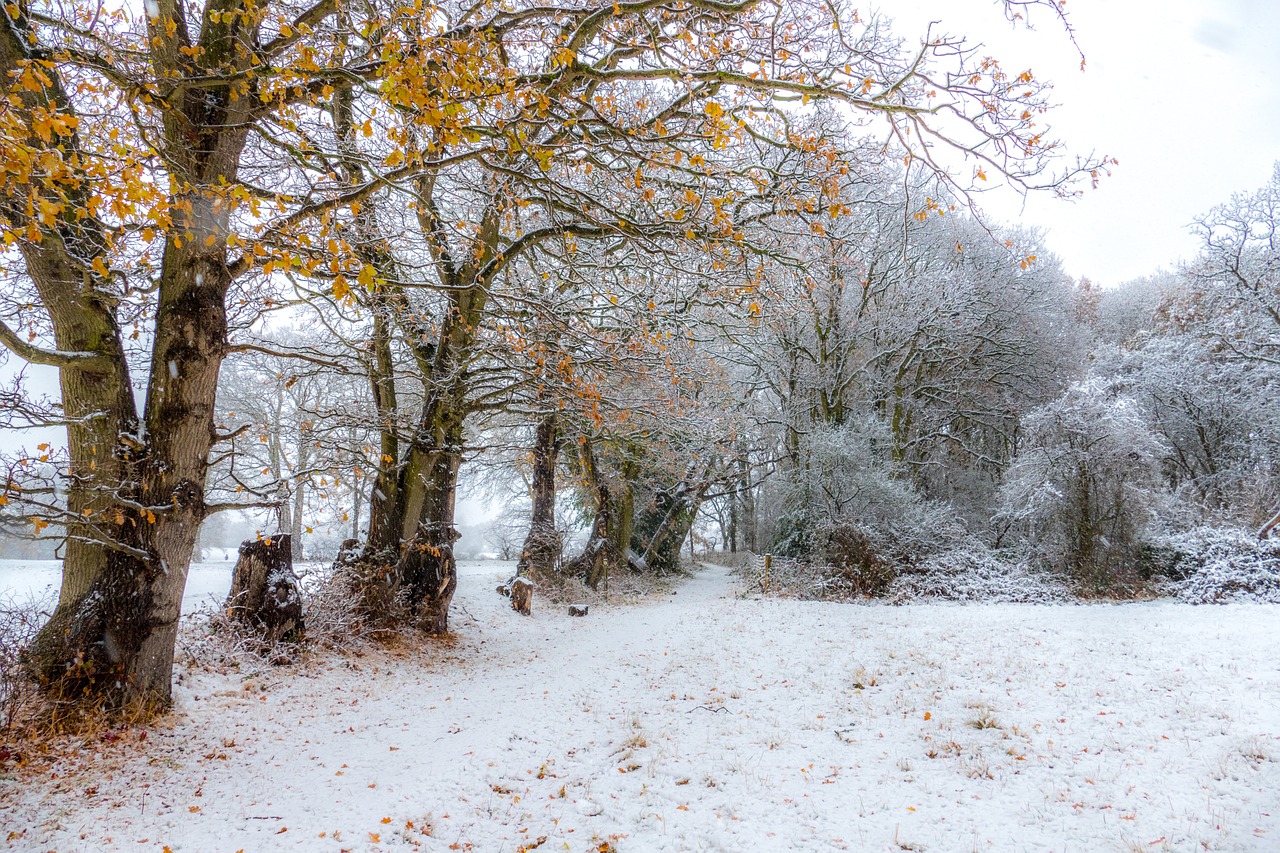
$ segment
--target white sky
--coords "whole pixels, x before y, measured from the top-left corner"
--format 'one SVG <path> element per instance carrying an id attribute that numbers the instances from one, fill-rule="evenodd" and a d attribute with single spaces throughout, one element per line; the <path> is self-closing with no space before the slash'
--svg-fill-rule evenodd
<path id="1" fill-rule="evenodd" d="M 1107 154 L 1121 161 L 1100 187 L 1072 204 L 1047 196 L 1031 198 L 1023 209 L 1017 196 L 992 192 L 981 203 L 997 219 L 1041 226 L 1068 273 L 1111 286 L 1193 257 L 1197 245 L 1186 227 L 1194 218 L 1237 192 L 1257 189 L 1269 179 L 1274 161 L 1280 158 L 1280 0 L 1069 0 L 1065 8 L 1088 63 L 1081 73 L 1078 55 L 1053 15 L 1042 9 L 1031 9 L 1034 32 L 1010 28 L 996 0 L 880 0 L 874 6 L 895 19 L 898 36 L 917 41 L 931 20 L 942 22 L 934 31 L 965 35 L 984 44 L 1012 74 L 1027 68 L 1055 84 L 1054 101 L 1061 106 L 1046 117 L 1055 137 L 1066 141 L 1072 152 Z"/>

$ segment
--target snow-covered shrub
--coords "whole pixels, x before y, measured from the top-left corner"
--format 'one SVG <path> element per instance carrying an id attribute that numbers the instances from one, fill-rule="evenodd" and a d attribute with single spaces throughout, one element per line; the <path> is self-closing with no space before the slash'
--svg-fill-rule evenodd
<path id="1" fill-rule="evenodd" d="M 332 564 L 307 573 L 303 579 L 303 610 L 308 642 L 328 647 L 341 648 L 361 639 L 373 626 L 361 611 L 363 600 L 354 577 L 355 571 L 343 557 L 352 558 L 351 553 L 339 552 L 339 559 Z"/>
<path id="2" fill-rule="evenodd" d="M 1247 600 L 1280 603 L 1280 539 L 1259 540 L 1253 533 L 1241 529 L 1199 528 L 1184 533 L 1161 537 L 1151 542 L 1145 553 L 1147 568 L 1153 575 L 1164 578 L 1169 593 L 1188 603 L 1217 603 L 1233 600 Z"/>
<path id="3" fill-rule="evenodd" d="M 183 620 L 184 626 L 177 647 L 189 664 L 202 667 L 233 668 L 244 674 L 268 670 L 272 667 L 301 662 L 309 649 L 347 649 L 358 647 L 385 622 L 370 617 L 366 610 L 368 599 L 362 590 L 366 580 L 360 573 L 363 567 L 340 559 L 333 564 L 309 563 L 294 566 L 299 578 L 305 633 L 291 641 L 269 640 L 258 631 L 236 619 L 230 611 L 219 604 L 207 605 Z M 359 552 L 352 552 L 345 555 L 353 559 Z"/>
<path id="4" fill-rule="evenodd" d="M 913 564 L 960 533 L 950 508 L 923 500 L 888 459 L 892 440 L 886 428 L 873 416 L 837 427 L 817 428 L 804 437 L 798 450 L 802 464 L 788 472 L 784 506 L 773 547 L 777 554 L 813 565 L 813 593 L 821 597 L 882 595 L 902 567 Z"/>
<path id="5" fill-rule="evenodd" d="M 1096 376 L 1072 386 L 1061 398 L 1030 413 L 1022 422 L 1023 439 L 1017 455 L 1004 477 L 996 521 L 1019 530 L 1046 559 L 1083 588 L 1093 592 L 1110 592 L 1131 585 L 1134 554 L 1153 517 L 1160 492 L 1159 463 L 1164 447 L 1150 430 L 1136 402 Z"/>
<path id="6" fill-rule="evenodd" d="M 50 618 L 52 602 L 31 599 L 23 601 L 9 595 L 0 600 L 0 734 L 12 732 L 39 703 L 40 699 L 36 684 L 27 669 L 22 656 L 24 651 L 34 639 L 38 631 Z"/>
<path id="7" fill-rule="evenodd" d="M 1059 603 L 1071 600 L 1070 591 L 1062 581 L 1043 572 L 1034 570 L 1026 559 L 997 553 L 978 542 L 971 542 L 959 547 L 929 556 L 910 570 L 899 575 L 889 587 L 887 598 L 895 604 L 919 600 L 976 601 L 1031 603 Z"/>

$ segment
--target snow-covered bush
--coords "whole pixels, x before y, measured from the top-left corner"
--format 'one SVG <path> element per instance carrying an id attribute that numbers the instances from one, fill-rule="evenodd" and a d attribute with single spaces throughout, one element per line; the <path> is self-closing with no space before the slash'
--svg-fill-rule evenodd
<path id="1" fill-rule="evenodd" d="M 231 611 L 218 604 L 203 606 L 185 622 L 177 646 L 188 664 L 218 669 L 233 668 L 245 674 L 266 671 L 276 666 L 299 663 L 310 649 L 356 649 L 387 623 L 385 619 L 375 618 L 368 612 L 370 598 L 365 590 L 369 583 L 356 559 L 359 551 L 340 551 L 340 559 L 333 564 L 309 563 L 295 565 L 299 579 L 305 632 L 291 641 L 269 640 L 258 631 L 233 617 Z M 391 595 L 382 604 L 389 608 L 400 606 Z"/>
<path id="2" fill-rule="evenodd" d="M 928 557 L 909 571 L 899 575 L 889 587 L 887 597 L 891 602 L 899 604 L 919 600 L 972 601 L 1031 603 L 1059 603 L 1071 600 L 1071 592 L 1061 580 L 1033 569 L 1026 559 L 997 553 L 977 542 L 972 543 Z"/>
<path id="3" fill-rule="evenodd" d="M 1199 528 L 1184 533 L 1161 537 L 1149 544 L 1144 554 L 1147 571 L 1164 579 L 1167 591 L 1181 600 L 1191 603 L 1219 603 L 1231 600 L 1249 600 L 1280 603 L 1280 539 L 1259 540 L 1252 532 L 1239 529 Z"/>
<path id="4" fill-rule="evenodd" d="M 38 706 L 40 699 L 34 682 L 23 659 L 23 653 L 34 639 L 39 628 L 47 622 L 51 614 L 53 602 L 35 599 L 21 600 L 11 595 L 5 595 L 0 601 L 0 734 L 9 733 L 20 727 L 29 713 Z"/>
<path id="5" fill-rule="evenodd" d="M 813 564 L 817 589 L 824 596 L 873 596 L 882 594 L 902 567 L 912 564 L 961 532 L 949 508 L 923 500 L 890 461 L 891 436 L 880 420 L 870 416 L 841 426 L 816 428 L 803 438 L 798 453 L 803 463 L 788 473 L 783 515 L 779 523 L 773 549 L 780 555 Z"/>

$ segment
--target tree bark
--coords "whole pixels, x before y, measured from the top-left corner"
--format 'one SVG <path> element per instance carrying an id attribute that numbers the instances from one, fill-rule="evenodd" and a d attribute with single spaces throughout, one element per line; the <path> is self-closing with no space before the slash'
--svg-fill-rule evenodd
<path id="1" fill-rule="evenodd" d="M 448 309 L 442 321 L 421 418 L 404 467 L 400 484 L 401 551 L 395 578 L 411 609 L 413 621 L 420 630 L 435 634 L 447 633 L 448 608 L 456 587 L 456 562 L 452 547 L 459 535 L 453 526 L 458 472 L 462 459 L 464 422 L 467 415 L 468 369 L 488 294 L 483 287 L 473 285 L 449 291 Z"/>
<path id="2" fill-rule="evenodd" d="M 578 456 L 584 478 L 595 495 L 595 515 L 590 535 L 582 553 L 564 566 L 564 573 L 568 575 L 580 575 L 592 589 L 598 589 L 602 582 L 606 583 L 610 570 L 628 565 L 625 555 L 618 552 L 615 546 L 614 526 L 616 509 L 613 496 L 608 483 L 596 460 L 590 439 L 583 435 L 580 440 Z"/>
<path id="3" fill-rule="evenodd" d="M 1257 534 L 1258 540 L 1265 540 L 1268 536 L 1280 523 L 1280 509 L 1266 522 L 1262 525 Z"/>
<path id="4" fill-rule="evenodd" d="M 690 533 L 698 511 L 709 485 L 706 481 L 696 484 L 682 483 L 674 490 L 665 494 L 666 512 L 647 545 L 642 562 L 651 569 L 660 572 L 672 572 L 678 568 L 680 550 Z"/>
<path id="5" fill-rule="evenodd" d="M 127 448 L 118 447 L 122 433 L 136 439 L 138 421 L 120 334 L 110 299 L 111 283 L 92 267 L 92 260 L 105 250 L 106 239 L 102 223 L 94 216 L 60 218 L 52 227 L 29 214 L 25 187 L 8 187 L 0 200 L 0 211 L 14 233 L 27 237 L 17 241 L 27 269 L 52 323 L 55 345 L 59 352 L 85 353 L 93 358 L 44 362 L 58 367 L 61 395 L 67 424 L 69 461 L 67 481 L 68 527 L 59 609 L 72 608 L 106 567 L 107 553 L 96 540 L 110 537 L 115 526 L 110 492 L 122 479 Z M 32 59 L 26 17 L 21 13 L 0 23 L 0 94 L 15 103 L 22 118 L 34 125 L 35 113 L 74 115 L 60 77 L 52 71 L 45 75 L 49 82 L 40 90 L 14 85 L 16 74 Z M 51 143 L 32 133 L 25 142 L 34 151 L 61 144 L 67 157 L 83 157 L 79 134 L 73 131 Z M 89 209 L 90 184 L 61 188 L 67 209 Z"/>
<path id="6" fill-rule="evenodd" d="M 262 540 L 247 540 L 241 544 L 226 607 L 234 619 L 258 632 L 268 643 L 300 639 L 304 629 L 299 580 L 294 571 L 291 549 L 292 537 L 286 533 L 277 533 Z"/>
<path id="7" fill-rule="evenodd" d="M 517 577 L 527 577 L 538 583 L 550 580 L 555 574 L 556 564 L 560 557 L 562 545 L 555 521 L 556 482 L 555 473 L 559 448 L 557 415 L 553 412 L 544 416 L 538 423 L 535 434 L 531 491 L 532 504 L 530 528 L 523 545 L 517 568 Z"/>
<path id="8" fill-rule="evenodd" d="M 373 358 L 370 368 L 370 379 L 379 425 L 379 458 L 370 498 L 370 521 L 366 550 L 370 557 L 398 552 L 402 525 L 399 517 L 400 445 L 395 421 L 398 409 L 392 349 L 392 324 L 390 300 L 383 294 L 375 294 L 371 301 Z"/>

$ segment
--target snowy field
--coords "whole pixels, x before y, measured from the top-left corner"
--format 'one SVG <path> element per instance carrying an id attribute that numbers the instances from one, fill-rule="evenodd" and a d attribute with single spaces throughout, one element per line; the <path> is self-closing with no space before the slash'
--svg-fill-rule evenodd
<path id="1" fill-rule="evenodd" d="M 14 560 L 0 559 L 0 595 L 21 602 L 32 600 L 51 604 L 56 602 L 60 580 L 61 562 L 54 560 Z M 192 563 L 183 597 L 183 614 L 190 613 L 203 605 L 221 603 L 229 593 L 236 553 L 219 551 L 214 556 L 224 558 Z M 299 564 L 299 570 L 304 570 L 308 564 Z"/>
<path id="2" fill-rule="evenodd" d="M 54 560 L 12 560 L 0 559 L 0 600 L 11 600 L 19 603 L 34 602 L 51 609 L 56 602 L 60 583 L 61 562 Z M 184 592 L 182 612 L 185 617 L 194 614 L 197 610 L 220 606 L 229 593 L 236 556 L 235 550 L 214 549 L 213 558 L 191 564 Z M 299 562 L 294 566 L 304 583 L 312 573 L 327 567 L 326 563 Z"/>
<path id="3" fill-rule="evenodd" d="M 85 743 L 80 761 L 0 780 L 0 821 L 9 849 L 71 851 L 373 851 L 398 850 L 551 851 L 1280 851 L 1280 605 L 1192 606 L 1167 602 L 1084 606 L 962 605 L 867 606 L 743 599 L 724 569 L 708 567 L 664 600 L 594 608 L 584 620 L 542 607 L 528 620 L 510 613 L 492 589 L 508 565 L 467 563 L 453 613 L 454 639 L 273 671 L 265 679 L 182 671 L 172 720 L 113 744 Z"/>

